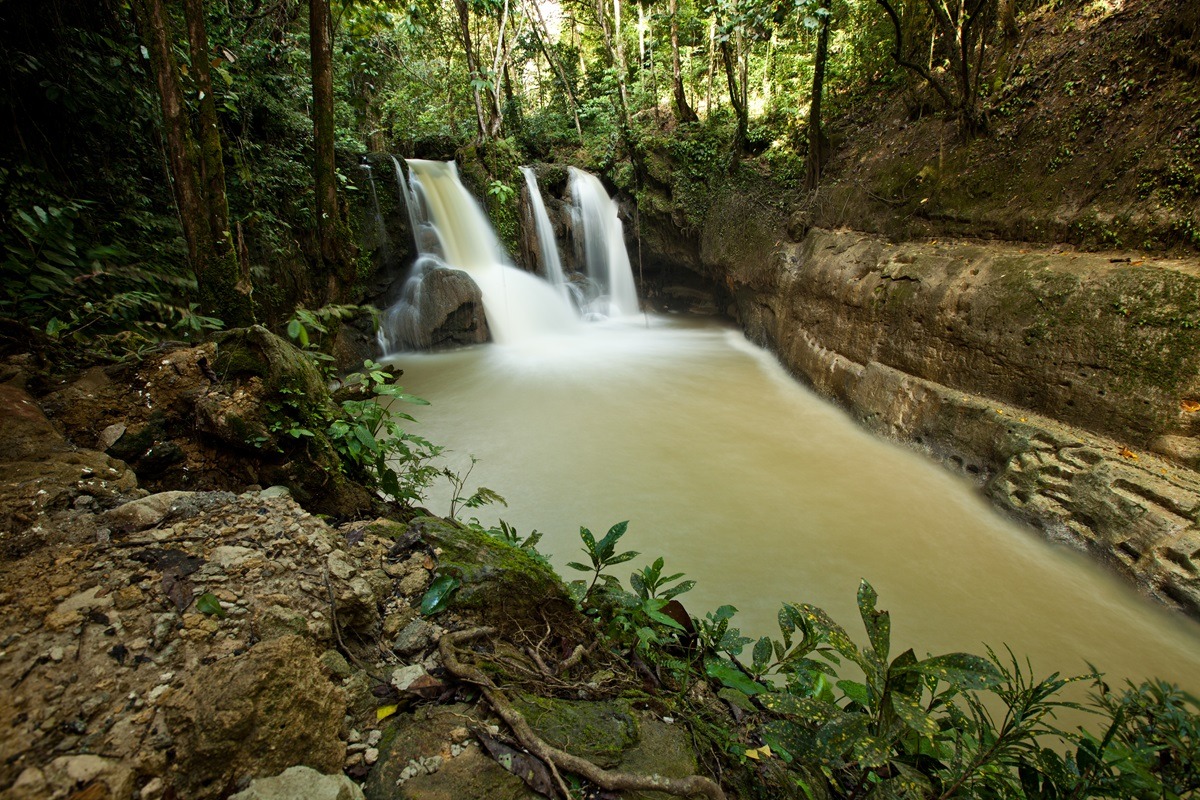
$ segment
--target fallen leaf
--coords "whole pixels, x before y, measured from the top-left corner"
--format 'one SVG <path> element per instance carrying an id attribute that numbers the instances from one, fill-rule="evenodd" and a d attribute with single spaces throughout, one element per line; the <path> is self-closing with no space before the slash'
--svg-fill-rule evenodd
<path id="1" fill-rule="evenodd" d="M 394 704 L 391 704 L 380 707 L 376 710 L 376 715 L 377 721 L 381 721 L 395 714 L 398 709 L 398 705 Z"/>
<path id="2" fill-rule="evenodd" d="M 557 787 L 546 764 L 535 756 L 516 749 L 482 731 L 476 730 L 475 735 L 492 758 L 506 770 L 519 778 L 535 792 L 546 797 L 556 797 Z"/>
<path id="3" fill-rule="evenodd" d="M 1183 399 L 1180 404 L 1183 411 L 1189 413 L 1194 413 L 1200 411 L 1200 401 L 1189 399 Z"/>
<path id="4" fill-rule="evenodd" d="M 178 613 L 182 614 L 191 604 L 194 596 L 194 590 L 187 578 L 180 574 L 178 568 L 173 567 L 164 571 L 161 583 L 164 592 L 174 605 Z"/>
<path id="5" fill-rule="evenodd" d="M 1137 454 L 1133 452 L 1126 447 L 1122 447 L 1119 453 L 1122 457 L 1132 460 L 1138 460 Z"/>
<path id="6" fill-rule="evenodd" d="M 208 615 L 214 615 L 223 620 L 227 615 L 218 598 L 213 593 L 205 593 L 196 598 L 196 608 L 200 613 Z"/>

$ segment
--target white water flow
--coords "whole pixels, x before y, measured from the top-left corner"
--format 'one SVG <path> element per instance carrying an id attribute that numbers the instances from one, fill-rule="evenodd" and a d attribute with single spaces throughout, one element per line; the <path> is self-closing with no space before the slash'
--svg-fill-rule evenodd
<path id="1" fill-rule="evenodd" d="M 630 571 L 662 554 L 669 572 L 683 571 L 699 585 L 680 599 L 694 616 L 728 602 L 741 610 L 735 621 L 747 635 L 778 634 L 775 618 L 780 602 L 810 602 L 825 608 L 861 642 L 866 639 L 853 601 L 860 578 L 868 578 L 893 616 L 893 653 L 911 645 L 918 653 L 983 652 L 986 644 L 1029 657 L 1037 674 L 1086 672 L 1088 660 L 1107 673 L 1114 689 L 1122 680 L 1158 676 L 1200 691 L 1200 626 L 1155 605 L 1078 553 L 1047 542 L 993 512 L 974 488 L 911 451 L 868 435 L 839 410 L 794 382 L 770 355 L 747 343 L 739 332 L 716 324 L 650 316 L 650 324 L 590 326 L 568 341 L 545 339 L 528 348 L 477 347 L 445 354 L 406 354 L 396 358 L 407 390 L 429 400 L 413 430 L 451 450 L 454 469 L 466 469 L 470 453 L 479 457 L 468 487 L 489 486 L 509 503 L 465 512 L 493 525 L 502 517 L 525 535 L 535 528 L 546 534 L 540 547 L 567 578 L 578 577 L 564 563 L 580 559 L 579 525 L 601 534 L 620 519 L 632 521 L 621 546 L 643 555 L 615 571 L 627 587 Z M 434 513 L 448 513 L 450 494 L 440 486 L 426 503 Z"/>
<path id="2" fill-rule="evenodd" d="M 440 256 L 445 266 L 466 271 L 481 289 L 485 311 L 493 340 L 501 344 L 510 344 L 529 339 L 571 332 L 579 325 L 570 304 L 549 284 L 533 275 L 509 266 L 504 252 L 483 211 L 461 183 L 454 162 L 408 160 L 412 193 L 418 199 L 414 205 L 427 224 L 436 231 L 441 248 Z"/>
<path id="3" fill-rule="evenodd" d="M 570 166 L 569 190 L 572 198 L 577 247 L 588 276 L 595 286 L 595 297 L 589 297 L 584 309 L 586 313 L 608 317 L 629 316 L 639 312 L 636 288 L 624 240 L 623 226 L 618 216 L 617 207 L 596 176 Z"/>
<path id="4" fill-rule="evenodd" d="M 562 268 L 555 237 L 546 210 L 534 170 L 529 167 L 520 167 L 525 179 L 535 221 L 536 231 L 540 248 L 542 265 L 547 279 L 569 303 L 571 298 Z"/>

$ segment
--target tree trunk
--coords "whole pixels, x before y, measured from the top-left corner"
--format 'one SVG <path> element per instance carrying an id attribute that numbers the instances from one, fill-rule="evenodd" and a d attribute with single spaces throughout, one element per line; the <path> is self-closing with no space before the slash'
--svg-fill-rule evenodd
<path id="1" fill-rule="evenodd" d="M 552 52 L 548 39 L 548 30 L 539 5 L 536 1 L 530 3 L 534 8 L 540 31 L 535 29 L 534 34 L 540 47 L 548 62 L 557 75 L 567 97 L 571 108 L 577 133 L 581 144 L 583 143 L 583 133 L 578 111 L 578 102 L 563 67 Z"/>
<path id="2" fill-rule="evenodd" d="M 205 183 L 201 179 L 201 161 L 187 115 L 165 11 L 161 0 L 134 0 L 135 17 L 150 59 L 160 100 L 168 160 L 182 231 L 197 284 L 199 305 L 202 310 L 232 325 L 253 323 L 253 310 L 247 284 L 244 290 L 238 286 L 240 273 L 232 247 L 225 248 L 225 257 L 218 257 L 210 223 L 214 216 L 224 221 L 224 229 L 228 228 L 227 208 L 214 214 L 206 201 Z M 220 156 L 219 131 L 215 126 L 215 110 L 214 106 L 212 135 L 216 137 L 218 161 Z M 221 170 L 220 196 L 224 197 L 223 174 Z"/>
<path id="3" fill-rule="evenodd" d="M 699 119 L 688 103 L 682 78 L 682 69 L 680 56 L 679 43 L 677 11 L 678 0 L 669 0 L 668 10 L 670 22 L 670 34 L 672 65 L 672 75 L 674 102 L 677 120 L 682 123 L 695 122 Z"/>
<path id="4" fill-rule="evenodd" d="M 317 229 L 326 281 L 324 302 L 335 302 L 343 299 L 353 280 L 354 266 L 346 251 L 337 197 L 336 167 L 334 146 L 335 132 L 333 97 L 332 38 L 332 21 L 328 0 L 309 0 L 314 143 L 314 182 L 316 198 Z"/>
<path id="5" fill-rule="evenodd" d="M 470 13 L 469 6 L 466 0 L 454 0 L 454 5 L 456 9 L 459 23 L 459 34 L 463 45 L 469 77 L 472 82 L 473 95 L 480 139 L 485 139 L 488 134 L 488 126 L 485 114 L 483 100 L 477 83 L 482 77 L 479 71 L 477 58 L 474 50 L 470 28 Z"/>
<path id="6" fill-rule="evenodd" d="M 198 128 L 200 177 L 207 212 L 209 240 L 213 249 L 209 285 L 215 284 L 225 310 L 227 324 L 239 326 L 252 323 L 254 319 L 252 288 L 249 278 L 240 268 L 230 228 L 222 143 L 211 81 L 210 60 L 203 0 L 185 0 L 184 7 L 192 66 L 192 76 L 198 90 Z"/>
<path id="7" fill-rule="evenodd" d="M 814 73 L 811 93 L 808 126 L 807 174 L 807 186 L 810 191 L 816 189 L 820 181 L 824 164 L 828 155 L 828 139 L 824 132 L 821 119 L 824 77 L 828 54 L 829 14 L 819 14 L 817 45 L 814 63 Z M 827 12 L 830 8 L 830 0 L 820 0 L 819 8 Z"/>
<path id="8" fill-rule="evenodd" d="M 744 152 L 747 146 L 748 138 L 748 111 L 742 101 L 743 95 L 738 86 L 738 60 L 727 37 L 719 46 L 726 75 L 731 104 L 734 110 L 737 124 L 735 140 L 735 147 L 738 152 Z"/>

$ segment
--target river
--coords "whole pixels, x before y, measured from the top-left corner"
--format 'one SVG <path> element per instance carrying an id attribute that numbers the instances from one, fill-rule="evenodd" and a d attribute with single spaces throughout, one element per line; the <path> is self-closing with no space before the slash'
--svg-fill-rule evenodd
<path id="1" fill-rule="evenodd" d="M 853 600 L 861 577 L 871 581 L 893 618 L 893 652 L 910 645 L 918 654 L 1005 647 L 1029 658 L 1036 674 L 1086 672 L 1088 661 L 1113 678 L 1161 677 L 1200 691 L 1200 626 L 1147 600 L 1080 554 L 1042 540 L 1037 534 L 998 515 L 971 485 L 904 447 L 872 437 L 836 408 L 793 381 L 770 355 L 747 342 L 740 332 L 715 321 L 652 316 L 509 345 L 486 345 L 447 353 L 396 355 L 406 389 L 432 402 L 429 407 L 405 408 L 420 420 L 411 429 L 450 450 L 448 464 L 463 471 L 473 453 L 479 460 L 467 486 L 485 485 L 507 498 L 508 505 L 466 511 L 490 525 L 502 517 L 524 535 L 536 528 L 546 535 L 539 547 L 568 579 L 567 561 L 580 560 L 579 525 L 601 534 L 616 521 L 631 520 L 622 545 L 643 555 L 615 572 L 627 586 L 630 568 L 664 555 L 667 569 L 698 581 L 697 588 L 679 598 L 695 617 L 728 602 L 740 609 L 736 621 L 747 635 L 778 634 L 774 619 L 781 602 L 809 602 L 825 608 L 861 642 L 865 640 Z M 444 484 L 431 491 L 428 507 L 437 514 L 449 511 L 450 492 Z"/>

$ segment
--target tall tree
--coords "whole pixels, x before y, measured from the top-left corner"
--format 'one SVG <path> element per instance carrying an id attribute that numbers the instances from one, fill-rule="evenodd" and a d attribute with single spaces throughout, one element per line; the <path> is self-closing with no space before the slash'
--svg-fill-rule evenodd
<path id="1" fill-rule="evenodd" d="M 987 117 L 980 104 L 980 86 L 987 40 L 996 22 L 998 0 L 924 0 L 924 5 L 934 22 L 936 33 L 936 43 L 940 45 L 955 85 L 947 86 L 928 68 L 910 55 L 905 29 L 894 0 L 875 0 L 891 20 L 895 38 L 892 56 L 895 62 L 918 75 L 939 95 L 946 107 L 955 113 L 965 134 L 970 135 L 985 132 L 988 126 Z"/>
<path id="2" fill-rule="evenodd" d="M 208 48 L 201 0 L 187 0 L 185 11 L 200 106 L 200 148 L 192 131 L 180 79 L 180 71 L 174 55 L 174 41 L 162 0 L 134 0 L 135 17 L 154 72 L 163 120 L 164 137 L 181 227 L 197 282 L 200 307 L 231 325 L 244 325 L 255 321 L 248 274 L 243 276 L 230 236 L 220 135 L 208 72 Z"/>
<path id="3" fill-rule="evenodd" d="M 807 171 L 807 185 L 810 190 L 817 188 L 820 181 L 824 163 L 828 157 L 829 141 L 823 129 L 821 113 L 825 72 L 828 54 L 828 46 L 831 0 L 817 0 L 818 4 L 815 15 L 817 22 L 817 43 L 814 61 L 814 72 L 811 91 L 808 124 Z"/>
<path id="4" fill-rule="evenodd" d="M 326 282 L 321 300 L 332 302 L 344 299 L 353 281 L 355 268 L 338 204 L 334 142 L 335 138 L 332 49 L 333 39 L 333 24 L 328 0 L 310 0 L 309 9 L 314 145 L 313 173 L 316 198 L 316 223 L 320 247 L 321 271 Z"/>
<path id="5" fill-rule="evenodd" d="M 683 84 L 679 42 L 678 9 L 678 0 L 669 0 L 668 7 L 672 65 L 672 73 L 673 93 L 676 116 L 679 122 L 684 123 L 697 121 L 698 117 L 688 102 Z"/>

